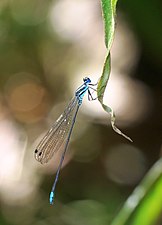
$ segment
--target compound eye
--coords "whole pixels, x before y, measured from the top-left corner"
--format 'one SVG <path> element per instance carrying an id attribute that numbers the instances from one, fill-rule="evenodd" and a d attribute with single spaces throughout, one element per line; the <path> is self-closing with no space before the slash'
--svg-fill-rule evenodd
<path id="1" fill-rule="evenodd" d="M 91 82 L 90 78 L 86 77 L 82 80 L 86 83 L 90 83 Z"/>

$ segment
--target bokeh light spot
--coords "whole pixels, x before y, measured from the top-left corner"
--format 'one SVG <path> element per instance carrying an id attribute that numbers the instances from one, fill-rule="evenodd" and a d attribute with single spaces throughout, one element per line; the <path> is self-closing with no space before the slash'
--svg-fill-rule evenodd
<path id="1" fill-rule="evenodd" d="M 5 87 L 6 98 L 9 106 L 12 111 L 17 119 L 22 122 L 30 123 L 38 121 L 46 114 L 49 108 L 49 96 L 47 90 L 42 85 L 39 81 L 39 80 L 29 74 L 25 73 L 21 73 L 13 76 L 9 79 Z"/>
<path id="2" fill-rule="evenodd" d="M 2 199 L 8 201 L 12 204 L 16 199 L 20 198 L 20 199 L 25 197 L 27 193 L 29 193 L 32 187 L 30 188 L 27 187 L 28 179 L 26 175 L 25 182 L 21 179 L 25 177 L 23 175 L 22 177 L 23 171 L 23 167 L 24 159 L 27 143 L 27 136 L 25 132 L 14 124 L 14 123 L 8 120 L 4 120 L 0 122 L 0 156 L 1 154 L 0 161 L 0 192 L 2 195 Z"/>
<path id="3" fill-rule="evenodd" d="M 133 146 L 127 144 L 123 144 L 121 145 L 115 146 L 108 152 L 106 157 L 105 158 L 105 167 L 109 178 L 118 183 L 126 185 L 133 185 L 137 183 L 144 175 L 146 171 L 147 167 L 146 163 L 146 159 L 145 157 L 139 149 Z"/>
<path id="4" fill-rule="evenodd" d="M 91 3 L 93 2 L 92 1 L 86 0 L 79 1 L 71 0 L 62 0 L 64 1 L 59 1 L 55 3 L 50 13 L 50 18 L 51 24 L 54 29 L 54 31 L 58 33 L 61 38 L 66 39 L 72 41 L 77 41 L 82 39 L 88 31 L 91 25 L 92 21 L 92 17 L 90 13 L 95 5 Z"/>

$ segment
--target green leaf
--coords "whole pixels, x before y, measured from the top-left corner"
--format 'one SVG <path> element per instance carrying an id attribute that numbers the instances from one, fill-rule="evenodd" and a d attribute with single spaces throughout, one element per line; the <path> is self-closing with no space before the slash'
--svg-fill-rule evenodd
<path id="1" fill-rule="evenodd" d="M 109 79 L 111 67 L 111 61 L 110 52 L 106 58 L 103 70 L 102 75 L 99 80 L 97 88 L 98 101 L 99 100 L 101 104 L 103 103 L 103 99 L 105 90 Z"/>
<path id="2" fill-rule="evenodd" d="M 115 22 L 116 8 L 117 0 L 101 0 L 102 9 L 104 21 L 105 29 L 105 43 L 107 50 L 107 55 L 104 66 L 103 71 L 98 83 L 97 89 L 97 93 L 98 99 L 102 106 L 104 110 L 110 114 L 111 122 L 112 127 L 114 131 L 128 139 L 130 141 L 132 141 L 129 137 L 121 132 L 115 125 L 115 115 L 112 109 L 108 106 L 103 103 L 103 99 L 105 90 L 109 79 L 111 68 L 110 50 L 111 48 L 114 37 L 115 27 Z"/>
<path id="3" fill-rule="evenodd" d="M 117 0 L 101 0 L 102 6 L 102 10 L 104 19 L 105 29 L 105 44 L 108 50 L 108 52 L 110 51 L 112 44 L 114 36 L 115 26 L 115 20 L 116 8 Z"/>
<path id="4" fill-rule="evenodd" d="M 145 177 L 141 183 L 134 191 L 132 194 L 125 203 L 121 210 L 114 220 L 111 224 L 112 225 L 141 225 L 139 224 L 146 225 L 153 225 L 160 216 L 162 212 L 162 157 L 152 168 L 149 172 Z"/>

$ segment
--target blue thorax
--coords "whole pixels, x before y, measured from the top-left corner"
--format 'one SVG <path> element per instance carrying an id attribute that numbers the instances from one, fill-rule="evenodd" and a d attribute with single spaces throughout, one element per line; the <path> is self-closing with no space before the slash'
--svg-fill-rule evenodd
<path id="1" fill-rule="evenodd" d="M 81 105 L 82 103 L 83 98 L 85 94 L 89 88 L 89 85 L 91 82 L 90 78 L 86 77 L 82 80 L 84 81 L 83 85 L 82 85 L 76 90 L 75 95 L 76 96 L 78 100 L 78 104 Z"/>

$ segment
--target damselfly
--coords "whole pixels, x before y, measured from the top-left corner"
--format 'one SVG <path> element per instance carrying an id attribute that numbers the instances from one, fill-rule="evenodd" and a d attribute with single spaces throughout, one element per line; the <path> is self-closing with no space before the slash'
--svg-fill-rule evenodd
<path id="1" fill-rule="evenodd" d="M 60 161 L 56 174 L 55 178 L 50 195 L 50 204 L 53 204 L 55 192 L 55 190 L 59 175 L 60 171 L 65 155 L 68 145 L 70 138 L 74 125 L 79 108 L 81 106 L 83 98 L 86 92 L 88 92 L 88 99 L 90 100 L 94 100 L 90 91 L 90 89 L 96 90 L 91 86 L 95 86 L 95 84 L 92 84 L 90 78 L 86 77 L 83 80 L 84 83 L 76 90 L 75 95 L 70 102 L 61 115 L 46 134 L 38 145 L 35 151 L 35 156 L 36 160 L 43 164 L 48 162 L 51 159 L 55 152 L 57 152 L 64 144 L 64 148 Z"/>

